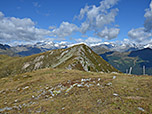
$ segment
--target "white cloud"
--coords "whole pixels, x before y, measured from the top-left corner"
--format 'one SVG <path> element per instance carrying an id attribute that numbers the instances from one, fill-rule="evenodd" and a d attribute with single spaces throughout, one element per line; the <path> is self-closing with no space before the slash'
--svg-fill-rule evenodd
<path id="1" fill-rule="evenodd" d="M 64 40 L 64 37 L 72 35 L 73 32 L 78 31 L 78 27 L 74 24 L 72 24 L 68 22 L 62 22 L 59 28 L 53 29 L 51 33 L 53 36 L 57 36 L 57 37 L 62 39 L 63 38 Z"/>
<path id="2" fill-rule="evenodd" d="M 42 6 L 37 2 L 33 2 L 33 6 L 38 8 Z"/>
<path id="3" fill-rule="evenodd" d="M 4 15 L 1 11 L 0 13 L 0 18 L 1 20 L 4 16 Z"/>
<path id="4" fill-rule="evenodd" d="M 79 19 L 83 19 L 85 14 L 88 12 L 89 8 L 90 7 L 86 5 L 85 8 L 81 8 L 80 13 L 78 17 Z"/>
<path id="5" fill-rule="evenodd" d="M 79 43 L 81 42 L 89 44 L 102 42 L 102 39 L 97 38 L 93 37 L 88 37 L 90 38 L 83 40 L 85 39 L 83 39 L 80 38 L 75 40 Z"/>
<path id="6" fill-rule="evenodd" d="M 146 12 L 144 16 L 146 19 L 144 24 L 145 30 L 149 32 L 150 31 L 152 30 L 152 2 L 151 0 L 150 7 L 149 9 L 146 9 Z"/>
<path id="7" fill-rule="evenodd" d="M 102 39 L 91 37 L 89 37 L 89 38 L 85 40 L 85 42 L 90 43 L 95 43 L 102 42 Z"/>
<path id="8" fill-rule="evenodd" d="M 117 13 L 119 10 L 117 8 L 113 9 L 111 8 L 120 0 L 102 0 L 100 3 L 100 5 L 98 7 L 94 5 L 92 6 L 86 6 L 80 10 L 79 19 L 83 19 L 86 20 L 82 23 L 81 24 L 80 31 L 83 35 L 84 34 L 88 31 L 95 31 L 93 32 L 97 33 L 102 30 L 104 29 L 104 27 L 110 24 L 111 25 L 115 22 L 115 18 L 117 14 Z M 113 37 L 109 38 L 107 39 L 112 39 Z M 108 35 L 109 37 L 112 35 Z"/>
<path id="9" fill-rule="evenodd" d="M 104 26 L 109 26 L 107 25 L 114 26 L 112 25 L 115 21 L 115 18 L 117 14 L 118 10 L 117 8 L 113 9 L 111 8 L 115 5 L 116 5 L 119 0 L 103 0 L 99 3 L 101 4 L 98 6 L 93 5 L 91 6 L 86 5 L 84 8 L 81 8 L 80 13 L 76 18 L 77 18 L 82 21 L 79 22 L 81 22 L 79 28 L 77 25 L 67 22 L 65 22 L 63 21 L 58 28 L 55 28 L 53 29 L 51 34 L 56 37 L 61 40 L 68 36 L 72 35 L 72 33 L 77 32 L 79 32 L 83 34 L 83 35 L 90 31 L 94 34 L 96 35 L 106 27 Z M 109 29 L 106 35 L 109 40 L 116 37 L 119 32 L 119 29 L 115 28 L 116 29 L 112 28 L 113 29 Z M 102 35 L 98 35 L 99 38 Z M 50 28 L 52 29 L 52 25 Z"/>
<path id="10" fill-rule="evenodd" d="M 49 26 L 49 29 L 56 29 L 56 27 L 54 26 Z"/>
<path id="11" fill-rule="evenodd" d="M 151 36 L 152 38 L 152 33 L 146 32 L 145 33 L 145 28 L 140 28 L 136 29 L 133 29 L 128 32 L 128 36 L 134 40 L 138 42 L 144 42 L 150 38 Z"/>
<path id="12" fill-rule="evenodd" d="M 146 11 L 144 17 L 146 18 L 144 23 L 144 27 L 141 27 L 136 29 L 132 29 L 128 32 L 128 36 L 135 41 L 140 43 L 149 41 L 150 39 L 151 37 L 152 39 L 152 0 L 151 2 L 148 9 L 144 10 Z"/>
<path id="13" fill-rule="evenodd" d="M 97 35 L 101 37 L 102 38 L 106 38 L 104 39 L 110 40 L 114 38 L 116 38 L 120 31 L 120 29 L 116 28 L 112 28 L 108 29 L 106 26 L 105 29 L 100 32 L 99 31 Z"/>
<path id="14" fill-rule="evenodd" d="M 117 14 L 118 10 L 119 9 L 112 9 L 108 14 L 104 14 L 103 16 L 103 14 L 99 15 L 97 15 L 96 20 L 96 25 L 99 29 L 100 28 L 104 27 L 104 25 L 107 25 L 113 22 L 115 22 L 115 18 Z"/>
<path id="15" fill-rule="evenodd" d="M 23 19 L 12 17 L 5 17 L 3 13 L 1 11 L 0 14 L 0 41 L 4 42 L 19 41 L 25 41 L 27 42 L 40 40 L 46 37 L 47 36 L 49 36 L 50 32 L 50 31 L 43 29 L 39 29 L 35 27 L 35 23 L 29 18 L 23 18 Z"/>
<path id="16" fill-rule="evenodd" d="M 90 28 L 90 24 L 86 22 L 82 23 L 80 29 L 79 27 L 79 31 L 83 34 L 87 34 L 86 33 L 89 29 Z"/>

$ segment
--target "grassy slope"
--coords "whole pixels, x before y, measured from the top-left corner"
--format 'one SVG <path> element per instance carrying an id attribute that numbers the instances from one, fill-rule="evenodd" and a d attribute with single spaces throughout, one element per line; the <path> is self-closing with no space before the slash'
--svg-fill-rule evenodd
<path id="1" fill-rule="evenodd" d="M 49 51 L 47 52 L 34 55 L 25 57 L 7 57 L 4 59 L 0 59 L 0 63 L 4 63 L 2 64 L 0 64 L 0 77 L 4 77 L 17 74 L 28 72 L 30 72 L 34 70 L 45 68 L 66 68 L 70 65 L 76 66 L 71 68 L 74 69 L 84 70 L 84 66 L 87 70 L 88 69 L 91 71 L 113 72 L 113 71 L 117 72 L 119 70 L 117 70 L 108 63 L 95 53 L 88 47 L 84 45 L 77 45 L 67 49 L 61 49 Z M 77 57 L 79 57 L 78 59 L 74 59 Z M 67 51 L 69 52 L 66 52 Z"/>
<path id="2" fill-rule="evenodd" d="M 1 110 L 7 107 L 9 108 L 14 107 L 10 110 L 3 110 L 3 112 L 8 112 L 13 114 L 22 113 L 28 114 L 29 113 L 34 113 L 32 114 L 38 113 L 61 114 L 70 114 L 72 113 L 81 114 L 85 113 L 90 114 L 104 113 L 105 114 L 120 114 L 125 113 L 136 114 L 143 113 L 148 114 L 152 113 L 152 101 L 151 97 L 152 93 L 151 87 L 152 89 L 152 77 L 148 76 L 139 76 L 120 74 L 107 74 L 101 73 L 85 72 L 74 70 L 50 69 L 47 68 L 29 73 L 22 74 L 18 75 L 12 77 L 12 76 L 0 79 L 0 110 Z M 81 87 L 77 87 L 76 83 L 84 85 Z M 88 79 L 88 81 L 80 81 L 83 79 Z M 139 110 L 138 108 L 143 108 L 144 111 Z M 116 79 L 113 79 L 113 76 L 116 76 Z M 53 97 L 50 91 L 55 95 Z M 118 95 L 112 95 L 114 94 L 119 94 Z M 73 85 L 73 87 L 70 86 Z"/>

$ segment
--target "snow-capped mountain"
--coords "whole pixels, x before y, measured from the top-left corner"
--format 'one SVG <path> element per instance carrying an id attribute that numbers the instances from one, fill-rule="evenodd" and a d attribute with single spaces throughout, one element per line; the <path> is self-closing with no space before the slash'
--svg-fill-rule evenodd
<path id="1" fill-rule="evenodd" d="M 122 43 L 110 42 L 104 42 L 99 45 L 92 46 L 92 48 L 100 48 L 98 47 L 102 48 L 109 49 L 107 50 L 113 51 L 126 52 L 133 51 L 145 48 L 149 47 L 152 48 L 152 45 L 148 44 L 150 45 L 145 45 L 133 43 L 127 43 L 123 42 L 125 43 L 120 42 Z"/>
<path id="2" fill-rule="evenodd" d="M 35 44 L 34 43 L 34 47 L 42 48 L 50 50 L 51 49 L 56 49 L 67 48 L 68 43 L 67 42 L 63 42 L 55 43 L 52 41 L 42 41 L 40 42 L 39 42 Z"/>
<path id="3" fill-rule="evenodd" d="M 75 43 L 70 43 L 65 41 L 59 42 L 55 42 L 48 40 L 44 40 L 46 41 L 41 41 L 34 44 L 23 45 L 19 45 L 10 47 L 10 50 L 19 55 L 23 56 L 27 56 L 39 53 L 49 51 L 47 50 L 59 49 L 63 49 L 74 46 L 75 45 L 82 44 L 82 43 L 90 47 L 94 50 L 96 50 L 103 51 L 100 49 L 104 49 L 103 48 L 107 50 L 114 51 L 124 52 L 135 51 L 140 49 L 149 48 L 147 47 L 152 48 L 152 44 L 145 44 L 147 45 L 134 43 L 126 42 L 108 42 L 92 43 L 83 42 Z"/>

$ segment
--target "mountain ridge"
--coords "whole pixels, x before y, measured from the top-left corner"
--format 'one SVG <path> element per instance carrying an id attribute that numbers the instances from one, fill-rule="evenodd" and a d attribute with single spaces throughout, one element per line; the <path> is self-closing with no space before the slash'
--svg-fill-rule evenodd
<path id="1" fill-rule="evenodd" d="M 0 66 L 0 77 L 4 77 L 6 76 L 18 74 L 26 72 L 30 72 L 34 70 L 45 68 L 56 68 L 71 69 L 75 69 L 85 71 L 104 72 L 120 72 L 104 60 L 98 55 L 94 52 L 87 46 L 83 44 L 79 44 L 81 45 L 76 45 L 72 47 L 65 49 L 61 49 L 53 50 L 38 54 L 25 57 L 13 57 L 12 59 L 9 57 L 4 60 L 1 60 L 0 62 L 2 63 Z"/>

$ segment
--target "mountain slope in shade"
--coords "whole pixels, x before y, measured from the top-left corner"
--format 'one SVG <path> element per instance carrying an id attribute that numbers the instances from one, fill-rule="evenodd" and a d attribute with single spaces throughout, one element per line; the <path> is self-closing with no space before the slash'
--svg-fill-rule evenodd
<path id="1" fill-rule="evenodd" d="M 96 51 L 95 49 L 96 54 L 97 52 L 102 58 L 103 56 L 103 59 L 110 63 L 110 64 L 122 72 L 127 73 L 125 72 L 129 73 L 129 70 L 131 66 L 132 68 L 132 72 L 130 73 L 134 74 L 141 75 L 144 73 L 143 70 L 144 65 L 146 69 L 146 74 L 151 75 L 152 75 L 152 49 L 148 48 L 144 48 L 146 49 L 136 50 L 138 51 L 126 52 L 122 52 L 110 51 L 106 51 L 101 49 Z"/>
<path id="2" fill-rule="evenodd" d="M 75 69 L 85 71 L 104 72 L 118 72 L 118 70 L 116 69 L 104 60 L 98 55 L 92 51 L 89 47 L 83 44 L 79 44 L 81 45 L 76 45 L 72 47 L 65 49 L 60 49 L 54 50 L 39 54 L 25 57 L 14 57 L 0 60 L 1 63 L 0 68 L 0 77 L 4 77 L 6 76 L 18 74 L 44 68 L 54 68 L 71 69 Z"/>
<path id="3" fill-rule="evenodd" d="M 140 65 L 144 65 L 148 67 L 152 67 L 152 49 L 150 48 L 146 48 L 141 50 L 136 51 L 132 51 L 129 55 L 129 57 L 138 57 L 143 60 L 146 62 Z"/>
<path id="4" fill-rule="evenodd" d="M 17 54 L 13 51 L 12 51 L 10 46 L 5 44 L 3 45 L 4 44 L 0 44 L 0 55 L 6 55 L 13 56 L 17 56 Z"/>

